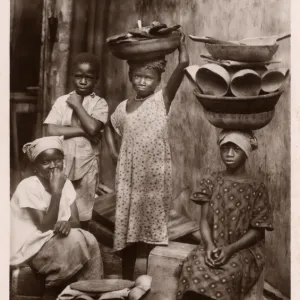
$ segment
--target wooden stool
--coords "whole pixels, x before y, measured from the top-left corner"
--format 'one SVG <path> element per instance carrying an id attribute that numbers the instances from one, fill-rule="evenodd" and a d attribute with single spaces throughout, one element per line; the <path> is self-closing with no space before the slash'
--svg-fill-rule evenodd
<path id="1" fill-rule="evenodd" d="M 168 296 L 168 300 L 176 299 L 177 288 L 179 276 L 180 274 L 179 269 L 179 265 L 188 255 L 196 246 L 194 245 L 175 242 L 169 242 L 168 247 L 158 246 L 153 249 L 149 255 L 148 264 L 147 274 L 153 277 L 152 280 L 151 293 L 157 293 L 161 292 Z M 259 279 L 247 295 L 245 296 L 245 300 L 259 300 L 263 299 L 264 277 L 264 270 Z"/>
<path id="2" fill-rule="evenodd" d="M 196 245 L 187 244 L 175 242 L 169 242 L 169 244 L 167 247 L 159 246 L 155 247 L 150 253 L 148 260 L 147 274 L 153 277 L 152 278 L 151 293 L 163 292 L 164 294 L 168 295 L 168 299 L 176 299 L 177 288 L 179 276 L 179 265 L 188 255 L 196 246 Z"/>

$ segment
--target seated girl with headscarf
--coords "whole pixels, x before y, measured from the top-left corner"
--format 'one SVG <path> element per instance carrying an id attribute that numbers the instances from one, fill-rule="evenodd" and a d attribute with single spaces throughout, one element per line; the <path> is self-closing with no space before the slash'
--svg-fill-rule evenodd
<path id="1" fill-rule="evenodd" d="M 272 209 L 269 202 L 267 189 L 263 183 L 247 174 L 245 164 L 251 152 L 257 148 L 257 141 L 252 132 L 223 130 L 220 135 L 218 143 L 220 148 L 220 154 L 225 167 L 224 171 L 204 176 L 200 182 L 196 191 L 191 195 L 191 200 L 197 204 L 201 205 L 201 217 L 200 228 L 203 244 L 195 248 L 184 261 L 178 287 L 178 299 L 217 299 L 222 300 L 243 299 L 258 279 L 265 265 L 265 230 L 273 230 L 272 223 Z"/>
<path id="2" fill-rule="evenodd" d="M 26 262 L 32 269 L 45 276 L 46 282 L 46 293 L 53 287 L 61 287 L 71 281 L 101 279 L 103 275 L 103 266 L 98 244 L 94 236 L 88 232 L 80 229 L 80 225 L 77 208 L 75 203 L 76 193 L 71 183 L 62 172 L 64 164 L 63 141 L 59 136 L 41 138 L 23 146 L 23 150 L 27 155 L 31 163 L 34 175 L 20 182 L 11 200 L 11 251 L 10 264 L 14 267 Z"/>

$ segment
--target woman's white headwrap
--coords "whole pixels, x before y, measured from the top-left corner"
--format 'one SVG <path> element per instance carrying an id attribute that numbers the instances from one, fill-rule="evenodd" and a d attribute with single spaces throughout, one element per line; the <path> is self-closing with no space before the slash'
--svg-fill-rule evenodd
<path id="1" fill-rule="evenodd" d="M 231 142 L 235 144 L 243 150 L 247 156 L 247 158 L 250 154 L 250 152 L 258 148 L 257 140 L 252 131 L 248 131 L 228 130 L 223 130 L 220 134 L 218 142 L 219 146 Z"/>
<path id="2" fill-rule="evenodd" d="M 45 137 L 37 139 L 35 141 L 25 144 L 22 149 L 24 153 L 26 153 L 28 157 L 31 162 L 34 162 L 37 156 L 42 152 L 48 149 L 57 149 L 64 153 L 63 146 L 63 137 L 55 136 L 51 136 L 49 137 Z"/>

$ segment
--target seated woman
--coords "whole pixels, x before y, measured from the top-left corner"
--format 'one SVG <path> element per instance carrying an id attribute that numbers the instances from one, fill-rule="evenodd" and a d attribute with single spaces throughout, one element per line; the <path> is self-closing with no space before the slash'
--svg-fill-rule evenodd
<path id="1" fill-rule="evenodd" d="M 11 200 L 11 251 L 10 264 L 14 267 L 26 262 L 33 270 L 46 277 L 46 295 L 54 290 L 58 290 L 71 281 L 101 279 L 103 275 L 103 265 L 98 243 L 94 236 L 88 232 L 81 229 L 75 202 L 76 194 L 72 184 L 63 173 L 64 159 L 62 138 L 54 136 L 38 139 L 31 143 L 24 145 L 23 149 L 31 162 L 33 171 L 35 175 L 27 178 L 20 182 Z"/>
<path id="2" fill-rule="evenodd" d="M 264 184 L 249 176 L 246 171 L 245 164 L 250 152 L 257 148 L 257 141 L 252 132 L 232 131 L 223 131 L 219 138 L 219 142 L 221 158 L 226 167 L 225 171 L 206 176 L 201 181 L 197 192 L 192 194 L 191 200 L 201 205 L 201 221 L 200 228 L 204 246 L 197 246 L 184 261 L 179 282 L 177 299 L 201 299 L 242 300 L 258 279 L 265 265 L 265 230 L 273 230 L 272 223 L 272 210 L 268 198 L 268 193 Z"/>

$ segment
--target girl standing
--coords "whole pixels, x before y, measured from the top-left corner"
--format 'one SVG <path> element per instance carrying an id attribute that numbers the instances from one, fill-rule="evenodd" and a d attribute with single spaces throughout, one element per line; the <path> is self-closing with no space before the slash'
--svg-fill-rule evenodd
<path id="1" fill-rule="evenodd" d="M 80 229 L 80 225 L 77 207 L 75 203 L 76 193 L 71 183 L 62 172 L 64 156 L 63 151 L 63 142 L 60 137 L 52 136 L 38 139 L 31 143 L 24 145 L 23 150 L 27 154 L 32 166 L 35 175 L 27 178 L 20 182 L 11 200 L 11 250 L 10 265 L 15 266 L 26 263 L 34 270 L 45 277 L 46 287 L 46 294 L 44 299 L 54 294 L 58 295 L 57 289 L 63 288 L 69 281 L 101 279 L 103 275 L 102 261 L 98 244 L 94 236 L 88 232 Z"/>
<path id="2" fill-rule="evenodd" d="M 221 158 L 226 167 L 225 171 L 206 176 L 202 180 L 197 191 L 191 195 L 191 200 L 201 205 L 201 218 L 200 229 L 204 245 L 199 246 L 192 251 L 184 262 L 178 288 L 178 299 L 209 299 L 232 300 L 242 300 L 249 290 L 257 281 L 265 265 L 265 246 L 264 242 L 265 230 L 273 230 L 272 223 L 272 212 L 268 197 L 268 193 L 264 184 L 250 177 L 246 172 L 245 163 L 252 150 L 256 149 L 258 143 L 252 132 L 232 131 L 224 131 L 220 134 L 219 142 Z"/>
<path id="3" fill-rule="evenodd" d="M 184 76 L 184 70 L 189 64 L 189 59 L 184 40 L 184 35 L 182 35 L 179 51 L 179 62 L 167 84 L 162 90 L 155 92 L 161 80 L 161 75 L 165 70 L 166 61 L 162 59 L 143 62 L 129 61 L 129 78 L 136 93 L 136 97 L 121 102 L 116 109 L 106 127 L 106 138 L 111 154 L 115 160 L 118 160 L 116 178 L 116 189 L 117 195 L 116 216 L 114 240 L 114 251 L 123 251 L 123 278 L 132 279 L 136 257 L 136 244 L 140 242 L 150 245 L 168 245 L 168 234 L 167 229 L 168 215 L 171 198 L 171 157 L 168 139 L 167 121 L 169 109 Z M 113 137 L 114 130 L 122 137 L 122 146 L 118 155 Z"/>

